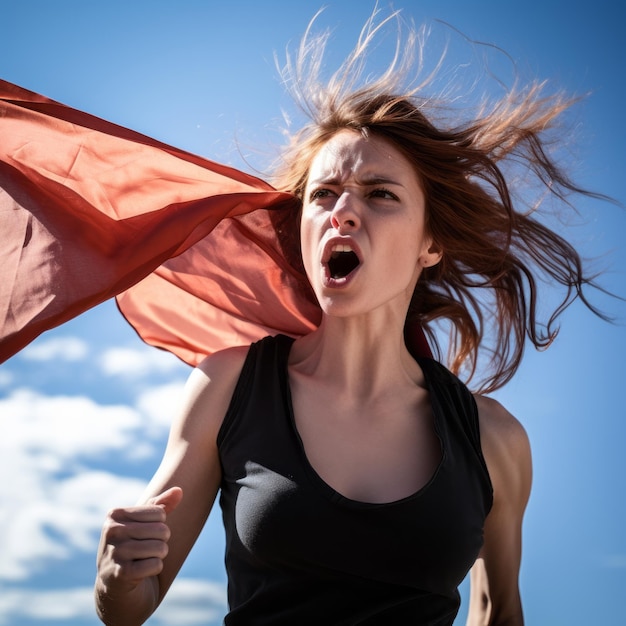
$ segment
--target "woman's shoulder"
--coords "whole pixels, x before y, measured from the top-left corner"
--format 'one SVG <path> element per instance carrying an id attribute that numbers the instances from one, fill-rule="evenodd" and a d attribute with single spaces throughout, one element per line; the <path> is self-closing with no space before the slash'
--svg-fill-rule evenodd
<path id="1" fill-rule="evenodd" d="M 205 396 L 215 397 L 225 395 L 230 399 L 240 375 L 247 357 L 250 348 L 249 344 L 227 348 L 208 355 L 200 362 L 192 372 L 187 383 L 189 393 L 197 395 L 199 399 Z"/>
<path id="2" fill-rule="evenodd" d="M 250 346 L 236 346 L 212 353 L 203 359 L 192 371 L 185 386 L 178 423 L 182 430 L 197 429 L 203 431 L 208 428 L 211 432 L 216 433 L 220 426 L 229 405 L 248 353 Z"/>
<path id="3" fill-rule="evenodd" d="M 194 369 L 194 373 L 201 373 L 210 381 L 218 381 L 224 378 L 229 378 L 239 373 L 250 349 L 250 345 L 241 345 L 227 348 L 215 352 L 205 357 Z"/>
<path id="4" fill-rule="evenodd" d="M 529 438 L 525 429 L 519 420 L 514 416 L 499 402 L 492 398 L 476 394 L 475 398 L 478 410 L 482 451 L 493 482 L 495 495 L 501 495 L 505 491 L 516 495 L 515 499 L 521 503 L 527 500 L 532 479 L 532 469 L 531 452 Z"/>
<path id="5" fill-rule="evenodd" d="M 286 352 L 293 342 L 292 338 L 280 334 L 275 336 L 269 335 L 249 345 L 241 345 L 227 348 L 208 355 L 197 365 L 190 378 L 191 384 L 197 386 L 199 391 L 209 388 L 228 391 L 232 394 L 247 361 L 252 365 L 255 359 L 262 358 L 263 353 Z"/>
<path id="6" fill-rule="evenodd" d="M 523 447 L 528 444 L 528 436 L 525 429 L 519 420 L 514 416 L 498 401 L 491 397 L 478 394 L 473 394 L 478 410 L 481 432 L 489 440 L 493 440 L 493 443 L 506 446 Z"/>

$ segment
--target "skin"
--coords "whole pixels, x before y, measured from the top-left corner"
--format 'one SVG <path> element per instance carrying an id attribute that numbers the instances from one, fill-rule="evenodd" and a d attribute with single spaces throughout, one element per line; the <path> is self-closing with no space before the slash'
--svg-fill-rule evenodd
<path id="1" fill-rule="evenodd" d="M 301 230 L 303 256 L 307 273 L 324 314 L 318 330 L 295 341 L 290 354 L 289 375 L 296 423 L 310 463 L 327 483 L 348 498 L 375 503 L 395 501 L 415 492 L 428 482 L 442 457 L 422 372 L 403 344 L 403 325 L 411 295 L 423 268 L 438 263 L 442 254 L 425 229 L 425 201 L 419 180 L 410 163 L 389 142 L 347 130 L 339 132 L 322 147 L 313 162 L 305 192 Z M 122 626 L 142 623 L 156 609 L 178 572 L 211 510 L 221 479 L 216 437 L 247 353 L 246 347 L 228 349 L 210 356 L 191 374 L 181 410 L 173 424 L 163 460 L 138 506 L 112 510 L 105 521 L 98 556 L 98 572 L 95 589 L 99 615 L 106 624 Z M 531 484 L 530 450 L 526 434 L 518 421 L 493 399 L 477 397 L 483 450 L 494 488 L 494 504 L 485 524 L 485 544 L 472 570 L 468 625 L 523 625 L 518 579 L 521 554 L 521 524 Z M 325 264 L 333 241 L 355 248 L 361 261 L 357 270 L 346 280 L 332 281 Z"/>

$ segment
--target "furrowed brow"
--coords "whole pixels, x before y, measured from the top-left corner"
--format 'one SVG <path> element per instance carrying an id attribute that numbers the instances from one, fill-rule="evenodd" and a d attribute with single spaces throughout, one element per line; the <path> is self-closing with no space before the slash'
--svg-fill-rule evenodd
<path id="1" fill-rule="evenodd" d="M 372 185 L 392 185 L 401 186 L 401 184 L 397 181 L 384 176 L 373 175 L 371 176 L 365 176 L 359 180 L 360 184 L 369 186 Z"/>
<path id="2" fill-rule="evenodd" d="M 365 186 L 384 185 L 404 186 L 396 180 L 380 175 L 367 175 L 357 180 L 358 184 Z M 327 185 L 333 186 L 342 185 L 342 180 L 340 176 L 330 175 L 327 177 L 323 176 L 313 179 L 308 182 L 308 185 L 312 186 Z"/>
<path id="3" fill-rule="evenodd" d="M 311 186 L 328 185 L 339 185 L 341 181 L 339 177 L 335 176 L 330 176 L 326 177 L 322 176 L 315 179 L 310 180 L 307 184 Z"/>

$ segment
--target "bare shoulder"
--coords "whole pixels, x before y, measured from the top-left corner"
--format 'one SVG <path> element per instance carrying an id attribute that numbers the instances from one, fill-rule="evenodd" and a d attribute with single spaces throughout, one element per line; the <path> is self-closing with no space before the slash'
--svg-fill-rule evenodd
<path id="1" fill-rule="evenodd" d="M 215 387 L 233 387 L 238 378 L 249 350 L 249 346 L 236 346 L 216 352 L 204 358 L 195 369 L 191 377 L 197 378 L 202 387 L 202 381 L 205 385 L 212 385 Z"/>
<path id="2" fill-rule="evenodd" d="M 503 488 L 510 489 L 515 486 L 519 500 L 525 503 L 528 497 L 532 478 L 530 442 L 526 430 L 517 418 L 512 415 L 504 406 L 495 399 L 484 396 L 475 395 L 479 416 L 481 440 L 483 452 L 493 483 L 496 496 L 501 495 Z"/>
<path id="3" fill-rule="evenodd" d="M 221 471 L 217 439 L 220 428 L 228 408 L 249 347 L 240 347 L 218 352 L 204 359 L 192 372 L 187 381 L 178 413 L 173 421 L 165 453 L 158 469 L 140 500 L 142 505 L 171 487 L 177 486 L 182 489 L 183 497 L 176 510 L 169 512 L 167 521 L 171 534 L 168 544 L 168 556 L 158 577 L 159 601 L 167 591 L 207 519 L 220 485 Z"/>
<path id="4" fill-rule="evenodd" d="M 248 352 L 249 346 L 239 346 L 226 349 L 207 356 L 192 372 L 186 384 L 178 422 L 179 429 L 196 428 L 201 426 L 203 430 L 207 428 L 215 432 L 219 429 L 223 418 L 227 410 Z"/>
<path id="5" fill-rule="evenodd" d="M 481 438 L 484 446 L 504 447 L 510 451 L 516 450 L 522 454 L 529 445 L 529 440 L 526 431 L 519 420 L 510 413 L 500 402 L 487 396 L 475 395 L 479 416 Z"/>
<path id="6" fill-rule="evenodd" d="M 247 352 L 247 347 L 229 349 L 218 352 L 204 359 L 192 372 L 185 386 L 178 411 L 173 420 L 164 457 L 144 496 L 144 500 L 160 493 L 171 486 L 181 486 L 186 494 L 203 488 L 197 484 L 200 476 L 204 475 L 204 489 L 207 490 L 209 484 L 214 484 L 216 491 L 220 472 L 218 459 L 217 444 L 218 434 L 227 411 Z"/>

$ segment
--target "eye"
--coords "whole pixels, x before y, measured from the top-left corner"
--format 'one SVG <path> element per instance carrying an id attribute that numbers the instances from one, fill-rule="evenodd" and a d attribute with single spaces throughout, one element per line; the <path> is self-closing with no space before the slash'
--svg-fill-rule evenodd
<path id="1" fill-rule="evenodd" d="M 370 197 L 386 199 L 398 201 L 399 199 L 397 195 L 385 188 L 377 188 L 370 192 Z"/>
<path id="2" fill-rule="evenodd" d="M 324 188 L 318 188 L 311 191 L 309 195 L 309 202 L 317 199 L 326 198 L 332 194 L 331 190 Z"/>

